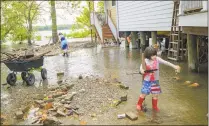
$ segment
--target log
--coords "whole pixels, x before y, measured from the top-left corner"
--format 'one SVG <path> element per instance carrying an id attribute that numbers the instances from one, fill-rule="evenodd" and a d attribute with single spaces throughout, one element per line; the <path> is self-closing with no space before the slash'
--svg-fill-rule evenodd
<path id="1" fill-rule="evenodd" d="M 9 57 L 12 58 L 12 57 L 15 57 L 15 54 L 10 54 L 11 53 L 1 52 L 2 54 L 4 54 Z M 13 56 L 11 57 L 11 56 Z"/>
<path id="2" fill-rule="evenodd" d="M 48 53 L 52 51 L 48 51 L 46 52 L 41 54 L 37 56 L 32 57 L 24 60 L 28 61 L 34 60 L 38 59 Z"/>

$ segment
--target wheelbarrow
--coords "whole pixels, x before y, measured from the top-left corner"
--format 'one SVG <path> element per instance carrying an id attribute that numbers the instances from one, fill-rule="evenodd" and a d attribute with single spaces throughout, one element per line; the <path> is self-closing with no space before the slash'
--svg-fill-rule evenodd
<path id="1" fill-rule="evenodd" d="M 21 76 L 22 80 L 26 82 L 27 85 L 33 85 L 35 82 L 35 77 L 33 73 L 30 73 L 28 72 L 34 68 L 41 68 L 39 67 L 43 66 L 43 59 L 44 59 L 42 55 L 40 58 L 33 60 L 29 61 L 25 60 L 20 60 L 6 61 L 2 62 L 12 71 L 14 72 L 10 73 L 9 73 L 6 79 L 8 84 L 12 85 L 16 85 L 15 84 L 17 80 L 17 77 L 16 76 L 17 72 L 21 72 Z M 44 81 L 47 77 L 47 70 L 44 68 L 42 68 L 41 71 L 41 76 Z"/>

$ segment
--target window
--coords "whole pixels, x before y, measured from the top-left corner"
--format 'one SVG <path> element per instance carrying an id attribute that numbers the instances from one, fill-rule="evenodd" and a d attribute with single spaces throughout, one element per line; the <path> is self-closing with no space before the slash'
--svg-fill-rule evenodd
<path id="1" fill-rule="evenodd" d="M 115 6 L 116 5 L 116 1 L 114 0 L 112 0 L 112 6 Z"/>

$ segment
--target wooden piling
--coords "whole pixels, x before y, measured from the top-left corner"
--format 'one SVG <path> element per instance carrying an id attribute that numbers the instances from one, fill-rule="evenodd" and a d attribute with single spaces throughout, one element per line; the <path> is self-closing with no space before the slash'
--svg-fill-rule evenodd
<path id="1" fill-rule="evenodd" d="M 187 34 L 187 43 L 188 57 L 188 64 L 189 70 L 194 71 L 195 71 L 196 73 L 198 64 L 197 51 L 197 37 L 195 35 Z"/>
<path id="2" fill-rule="evenodd" d="M 131 32 L 131 39 L 132 37 L 130 45 L 131 43 L 132 45 L 132 49 L 137 49 L 137 44 L 136 43 L 138 36 L 137 37 L 137 32 Z"/>
<path id="3" fill-rule="evenodd" d="M 145 36 L 145 32 L 141 31 L 140 32 L 140 39 L 141 45 L 145 45 L 146 37 Z"/>
<path id="4" fill-rule="evenodd" d="M 157 31 L 152 31 L 151 34 L 152 41 L 152 45 L 157 44 Z"/>

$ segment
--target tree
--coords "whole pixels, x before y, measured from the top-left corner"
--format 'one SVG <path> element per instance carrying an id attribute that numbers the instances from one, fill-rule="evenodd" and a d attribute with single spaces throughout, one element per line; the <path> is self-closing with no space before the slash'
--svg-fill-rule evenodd
<path id="1" fill-rule="evenodd" d="M 104 1 L 99 1 L 98 4 L 98 12 L 103 13 L 104 13 Z"/>
<path id="2" fill-rule="evenodd" d="M 90 5 L 86 7 L 83 7 L 83 9 L 81 13 L 77 18 L 76 16 L 76 24 L 73 25 L 71 30 L 78 33 L 77 34 L 79 34 L 79 32 L 80 32 L 80 33 L 82 37 L 86 37 L 86 36 L 90 35 L 91 26 L 90 19 L 90 14 L 93 10 L 94 2 L 92 1 L 87 1 L 87 5 Z M 79 31 L 75 31 L 75 28 L 84 29 L 80 31 L 78 32 Z M 89 34 L 86 34 L 87 33 Z"/>
<path id="3" fill-rule="evenodd" d="M 40 11 L 39 13 L 40 6 L 42 2 L 39 3 L 39 4 L 35 1 L 3 1 L 1 11 L 2 9 L 2 18 L 1 27 L 3 28 L 2 31 L 1 36 L 4 40 L 6 38 L 8 34 L 11 34 L 11 38 L 12 37 L 16 38 L 14 40 L 18 39 L 19 37 L 16 36 L 23 36 L 19 38 L 21 39 L 21 40 L 25 38 L 25 34 L 27 35 L 28 43 L 29 44 L 31 44 L 31 39 L 33 35 L 33 29 L 32 24 L 36 22 L 38 18 Z"/>
<path id="4" fill-rule="evenodd" d="M 52 26 L 52 39 L 53 43 L 59 42 L 58 41 L 57 26 L 56 16 L 55 1 L 52 0 L 50 1 L 51 5 L 51 12 Z"/>
<path id="5" fill-rule="evenodd" d="M 57 0 L 56 4 L 54 0 L 52 0 L 50 1 L 51 7 L 51 11 L 52 27 L 52 37 L 53 43 L 56 43 L 58 41 L 57 30 L 57 22 L 56 9 L 65 9 L 68 13 L 72 13 L 77 10 L 78 7 L 79 9 L 79 6 L 81 2 L 82 1 L 68 1 L 62 2 L 64 1 L 58 2 Z"/>

